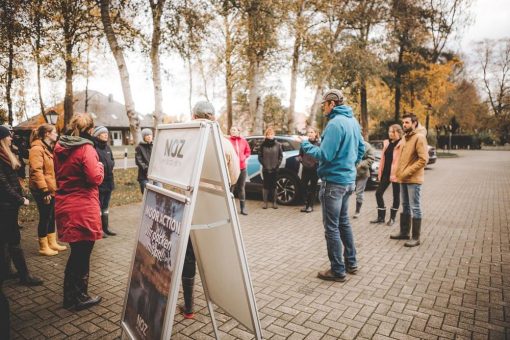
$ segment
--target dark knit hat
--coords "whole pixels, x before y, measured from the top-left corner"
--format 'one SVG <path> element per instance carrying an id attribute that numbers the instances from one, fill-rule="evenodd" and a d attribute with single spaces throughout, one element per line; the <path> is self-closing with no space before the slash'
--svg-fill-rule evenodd
<path id="1" fill-rule="evenodd" d="M 1 125 L 0 128 L 0 139 L 3 139 L 11 135 L 11 133 L 9 129 L 5 126 Z"/>

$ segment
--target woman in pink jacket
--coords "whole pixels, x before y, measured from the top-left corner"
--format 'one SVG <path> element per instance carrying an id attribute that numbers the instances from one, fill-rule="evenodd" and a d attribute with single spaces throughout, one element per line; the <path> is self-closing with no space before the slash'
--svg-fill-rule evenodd
<path id="1" fill-rule="evenodd" d="M 392 184 L 393 194 L 393 203 L 390 212 L 390 218 L 387 223 L 388 226 L 392 226 L 395 222 L 400 203 L 400 186 L 396 178 L 395 173 L 400 155 L 401 149 L 404 142 L 403 135 L 403 131 L 400 125 L 394 124 L 389 127 L 389 140 L 384 140 L 384 146 L 382 152 L 378 175 L 379 185 L 375 193 L 378 207 L 378 218 L 369 222 L 378 224 L 385 223 L 386 209 L 383 197 L 385 191 L 391 183 Z"/>
<path id="2" fill-rule="evenodd" d="M 63 306 L 67 309 L 82 310 L 97 304 L 101 301 L 101 297 L 89 297 L 88 292 L 90 258 L 95 241 L 102 238 L 102 228 L 98 186 L 102 183 L 104 176 L 103 164 L 99 162 L 98 156 L 94 147 L 93 138 L 90 134 L 95 126 L 92 117 L 88 114 L 75 114 L 69 124 L 70 134 L 62 136 L 56 145 L 54 151 L 54 164 L 57 186 L 55 201 L 55 217 L 60 240 L 70 244 L 71 252 L 66 265 L 64 281 L 64 297 Z"/>
<path id="3" fill-rule="evenodd" d="M 244 138 L 240 136 L 240 131 L 238 127 L 232 126 L 230 130 L 230 140 L 238 156 L 240 163 L 240 174 L 238 179 L 236 183 L 233 187 L 238 196 L 240 203 L 240 213 L 243 215 L 248 215 L 245 205 L 246 196 L 245 191 L 245 185 L 247 173 L 246 168 L 246 160 L 251 156 L 251 151 L 248 142 Z"/>

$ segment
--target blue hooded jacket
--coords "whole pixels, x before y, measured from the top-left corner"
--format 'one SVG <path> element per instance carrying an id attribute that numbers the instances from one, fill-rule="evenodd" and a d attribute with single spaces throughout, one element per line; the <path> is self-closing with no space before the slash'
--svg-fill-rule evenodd
<path id="1" fill-rule="evenodd" d="M 304 152 L 319 160 L 318 175 L 323 181 L 344 185 L 354 184 L 356 177 L 356 166 L 361 160 L 364 154 L 365 150 L 364 142 L 359 124 L 353 117 L 352 109 L 344 104 L 333 108 L 328 116 L 329 120 L 323 133 L 320 147 L 314 145 L 307 141 L 303 141 L 301 145 Z"/>

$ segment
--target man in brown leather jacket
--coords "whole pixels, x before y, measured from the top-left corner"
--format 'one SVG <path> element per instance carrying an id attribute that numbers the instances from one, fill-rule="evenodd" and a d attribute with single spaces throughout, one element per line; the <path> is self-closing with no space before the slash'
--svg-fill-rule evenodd
<path id="1" fill-rule="evenodd" d="M 420 243 L 420 237 L 422 217 L 421 204 L 421 186 L 424 180 L 424 169 L 428 161 L 428 154 L 426 137 L 422 134 L 417 132 L 418 122 L 417 118 L 414 114 L 410 113 L 403 116 L 402 124 L 405 135 L 405 144 L 403 145 L 396 172 L 396 176 L 399 183 L 401 183 L 401 192 L 403 212 L 400 219 L 400 232 L 389 236 L 393 239 L 407 239 L 405 246 L 410 247 L 418 246 Z M 409 241 L 409 233 L 412 225 L 412 239 Z"/>

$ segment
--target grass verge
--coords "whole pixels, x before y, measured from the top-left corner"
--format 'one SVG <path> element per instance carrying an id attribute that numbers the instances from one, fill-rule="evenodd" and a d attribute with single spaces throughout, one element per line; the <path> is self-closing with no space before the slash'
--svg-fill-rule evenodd
<path id="1" fill-rule="evenodd" d="M 130 168 L 126 169 L 114 169 L 115 184 L 115 188 L 112 194 L 110 205 L 110 207 L 123 205 L 142 201 L 142 197 L 137 179 L 137 168 Z M 19 216 L 19 222 L 22 224 L 28 222 L 33 222 L 38 220 L 39 216 L 36 204 L 31 195 L 28 191 L 28 197 L 30 201 L 29 206 L 24 206 L 20 209 Z M 28 188 L 28 180 L 25 180 L 27 185 Z"/>

